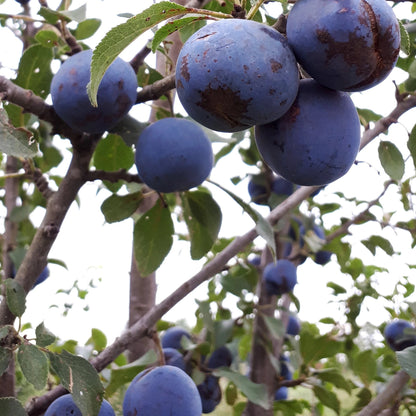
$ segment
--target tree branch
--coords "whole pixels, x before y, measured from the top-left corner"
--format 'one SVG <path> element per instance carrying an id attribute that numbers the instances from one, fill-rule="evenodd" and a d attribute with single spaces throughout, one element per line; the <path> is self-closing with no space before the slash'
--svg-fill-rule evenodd
<path id="1" fill-rule="evenodd" d="M 137 174 L 133 174 L 129 173 L 124 169 L 119 169 L 121 170 L 111 172 L 102 170 L 98 170 L 90 171 L 86 174 L 86 181 L 93 181 L 97 180 L 108 181 L 112 183 L 115 183 L 121 180 L 130 183 L 134 182 L 137 183 L 144 183 Z"/>

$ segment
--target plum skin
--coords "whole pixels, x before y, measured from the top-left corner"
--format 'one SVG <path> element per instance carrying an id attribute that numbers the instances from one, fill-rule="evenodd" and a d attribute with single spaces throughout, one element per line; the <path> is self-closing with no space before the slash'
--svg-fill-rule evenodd
<path id="1" fill-rule="evenodd" d="M 129 111 L 135 102 L 137 94 L 137 77 L 131 65 L 118 57 L 109 67 L 105 73 L 98 89 L 97 97 L 98 107 L 92 107 L 87 94 L 87 85 L 90 79 L 90 68 L 92 56 L 92 50 L 85 50 L 72 56 L 65 61 L 54 76 L 51 83 L 51 95 L 54 108 L 59 117 L 75 130 L 88 133 L 101 133 L 114 127 Z"/>
<path id="2" fill-rule="evenodd" d="M 322 86 L 312 79 L 305 79 L 300 82 L 298 95 L 294 103 L 287 113 L 272 123 L 256 126 L 255 131 L 256 143 L 260 154 L 268 166 L 276 173 L 291 182 L 300 185 L 325 185 L 332 182 L 346 174 L 354 162 L 360 146 L 360 123 L 356 109 L 348 93 L 332 90 Z"/>
<path id="3" fill-rule="evenodd" d="M 270 263 L 265 266 L 263 273 L 263 279 L 265 283 L 265 287 L 268 294 L 273 295 L 281 295 L 292 291 L 297 282 L 297 277 L 296 266 L 290 261 L 286 259 L 281 259 L 274 263 Z"/>
<path id="4" fill-rule="evenodd" d="M 232 132 L 244 130 L 254 125 L 268 123 L 284 114 L 295 99 L 299 82 L 297 63 L 286 39 L 278 32 L 269 26 L 249 20 L 237 19 L 224 19 L 207 25 L 192 35 L 184 44 L 179 55 L 176 68 L 176 88 L 180 102 L 190 116 L 199 123 L 211 129 L 226 132 Z"/>
<path id="5" fill-rule="evenodd" d="M 200 126 L 190 120 L 168 117 L 157 121 L 144 129 L 138 139 L 136 147 L 135 161 L 139 176 L 149 187 L 159 192 L 168 193 L 178 191 L 184 191 L 200 185 L 209 175 L 212 169 L 214 158 L 211 143 Z"/>
<path id="6" fill-rule="evenodd" d="M 405 330 L 411 330 L 415 331 L 415 327 L 409 322 L 402 319 L 398 319 L 387 324 L 384 330 L 384 336 L 388 345 L 392 350 L 396 351 L 400 351 L 408 347 L 416 345 L 416 335 L 411 333 L 407 334 Z"/>
<path id="7" fill-rule="evenodd" d="M 82 416 L 81 412 L 75 403 L 73 399 L 71 394 L 66 394 L 59 397 L 52 402 L 46 411 L 44 416 Z M 101 406 L 98 416 L 115 416 L 115 412 L 109 402 L 104 399 Z"/>
<path id="8" fill-rule="evenodd" d="M 181 341 L 182 337 L 185 336 L 190 340 L 191 336 L 187 330 L 178 326 L 174 326 L 167 329 L 161 338 L 161 342 L 162 348 L 173 348 L 178 350 L 182 350 Z"/>
<path id="9" fill-rule="evenodd" d="M 123 402 L 123 416 L 137 416 L 141 415 L 152 416 L 168 415 L 173 416 L 200 416 L 202 412 L 202 406 L 200 396 L 197 387 L 191 378 L 182 370 L 174 366 L 166 365 L 141 371 L 132 381 L 126 391 Z"/>
<path id="10" fill-rule="evenodd" d="M 361 91 L 371 88 L 384 80 L 393 69 L 398 59 L 400 48 L 400 31 L 397 19 L 392 9 L 385 0 L 340 0 L 336 1 L 318 0 L 298 0 L 290 12 L 287 21 L 287 39 L 298 61 L 309 75 L 323 85 L 334 89 L 348 91 Z"/>
<path id="11" fill-rule="evenodd" d="M 208 373 L 203 382 L 197 386 L 198 391 L 200 395 L 202 407 L 202 413 L 206 414 L 213 412 L 218 405 L 221 401 L 222 397 L 222 393 L 218 378 Z"/>

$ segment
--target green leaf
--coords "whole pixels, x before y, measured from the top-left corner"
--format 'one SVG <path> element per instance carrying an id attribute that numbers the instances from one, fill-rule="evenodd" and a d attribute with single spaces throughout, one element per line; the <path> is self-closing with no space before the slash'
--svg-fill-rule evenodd
<path id="1" fill-rule="evenodd" d="M 22 316 L 26 308 L 26 294 L 22 286 L 13 279 L 5 279 L 6 292 L 6 296 L 7 304 L 9 309 L 12 314 L 18 317 Z"/>
<path id="2" fill-rule="evenodd" d="M 236 401 L 238 397 L 238 390 L 236 386 L 233 382 L 229 382 L 226 387 L 225 392 L 226 403 L 231 406 L 233 406 Z"/>
<path id="3" fill-rule="evenodd" d="M 369 109 L 365 109 L 357 108 L 357 112 L 359 116 L 361 123 L 365 126 L 367 126 L 370 122 L 374 122 L 382 118 L 382 116 Z"/>
<path id="4" fill-rule="evenodd" d="M 274 257 L 276 256 L 276 245 L 273 228 L 269 222 L 259 213 L 248 204 L 243 201 L 240 197 L 218 184 L 212 181 L 209 181 L 218 187 L 228 194 L 232 198 L 241 206 L 248 215 L 252 218 L 256 225 L 256 230 L 260 236 L 264 238 L 270 249 Z"/>
<path id="5" fill-rule="evenodd" d="M 62 385 L 71 393 L 75 403 L 79 408 L 83 416 L 94 416 L 98 415 L 101 405 L 104 393 L 104 389 L 101 383 L 99 375 L 92 365 L 85 359 L 79 356 L 73 355 L 64 350 L 60 355 L 49 351 L 49 356 L 52 369 L 58 376 Z"/>
<path id="6" fill-rule="evenodd" d="M 263 319 L 269 331 L 273 338 L 277 339 L 281 338 L 285 335 L 286 331 L 286 330 L 281 320 L 275 317 L 263 316 Z"/>
<path id="7" fill-rule="evenodd" d="M 145 276 L 156 270 L 161 264 L 169 252 L 173 242 L 174 227 L 169 208 L 164 206 L 162 201 L 159 199 L 153 207 L 139 218 L 135 225 L 133 234 L 135 258 L 138 264 L 138 268 L 141 274 Z"/>
<path id="8" fill-rule="evenodd" d="M 397 351 L 396 354 L 398 362 L 401 368 L 413 378 L 416 378 L 416 346 L 411 346 L 401 351 Z"/>
<path id="9" fill-rule="evenodd" d="M 7 348 L 0 347 L 0 376 L 6 371 L 13 356 L 13 354 L 11 350 Z M 1 415 L 1 411 L 0 413 Z"/>
<path id="10" fill-rule="evenodd" d="M 37 95 L 45 99 L 49 93 L 50 85 L 53 75 L 50 66 L 53 56 L 53 50 L 49 47 L 45 47 L 40 44 L 35 44 L 25 50 L 20 60 L 19 64 L 18 75 L 15 81 L 16 84 L 23 88 L 31 90 Z"/>
<path id="11" fill-rule="evenodd" d="M 365 245 L 371 252 L 374 256 L 376 253 L 376 247 L 379 247 L 389 255 L 391 256 L 394 254 L 394 250 L 389 240 L 386 239 L 380 236 L 373 235 L 373 236 L 366 240 L 362 240 L 363 245 Z"/>
<path id="12" fill-rule="evenodd" d="M 36 41 L 40 43 L 42 47 L 47 48 L 52 48 L 56 46 L 58 46 L 60 39 L 59 35 L 54 31 L 52 30 L 40 30 L 40 31 L 36 33 L 35 37 Z"/>
<path id="13" fill-rule="evenodd" d="M 321 371 L 314 374 L 316 377 L 325 382 L 328 382 L 332 384 L 336 387 L 344 390 L 351 394 L 352 388 L 351 384 L 347 380 L 341 373 L 338 369 L 326 369 Z"/>
<path id="14" fill-rule="evenodd" d="M 0 414 L 3 415 L 24 416 L 28 416 L 22 404 L 16 399 L 12 397 L 4 397 L 0 398 Z"/>
<path id="15" fill-rule="evenodd" d="M 151 6 L 141 13 L 129 19 L 124 23 L 117 26 L 110 30 L 97 46 L 93 54 L 91 68 L 91 77 L 87 88 L 89 97 L 92 104 L 97 106 L 97 91 L 102 78 L 106 70 L 120 53 L 139 36 L 149 29 L 161 22 L 170 18 L 187 12 L 187 8 L 167 1 L 162 1 Z"/>
<path id="16" fill-rule="evenodd" d="M 404 161 L 403 157 L 401 153 L 398 149 L 392 142 L 388 141 L 381 141 L 378 148 L 379 158 L 382 165 L 385 171 L 392 179 L 396 180 L 400 180 L 404 173 Z"/>
<path id="17" fill-rule="evenodd" d="M 410 132 L 408 143 L 407 141 L 407 146 L 409 150 L 412 157 L 414 166 L 416 167 L 416 124 L 412 129 L 411 134 Z"/>
<path id="18" fill-rule="evenodd" d="M 77 27 L 75 31 L 75 36 L 77 40 L 81 40 L 86 39 L 92 36 L 97 31 L 101 24 L 101 19 L 92 18 L 91 19 L 87 19 L 80 22 Z"/>
<path id="19" fill-rule="evenodd" d="M 353 364 L 353 368 L 354 372 L 358 375 L 367 388 L 370 384 L 376 376 L 377 372 L 377 364 L 374 356 L 372 350 L 367 350 L 361 351 L 354 357 Z"/>
<path id="20" fill-rule="evenodd" d="M 35 330 L 36 338 L 36 344 L 41 347 L 45 347 L 51 344 L 55 341 L 56 337 L 46 328 L 43 322 L 37 326 Z"/>
<path id="21" fill-rule="evenodd" d="M 315 395 L 324 406 L 328 407 L 333 410 L 338 414 L 340 414 L 340 403 L 336 395 L 336 394 L 331 391 L 327 390 L 320 386 L 316 385 L 313 388 Z"/>
<path id="22" fill-rule="evenodd" d="M 221 208 L 219 206 L 209 193 L 204 191 L 193 191 L 191 192 L 184 192 L 182 196 L 182 203 L 185 221 L 187 225 L 191 242 L 191 255 L 192 259 L 196 260 L 201 258 L 210 250 L 217 238 L 220 230 L 222 218 Z"/>
<path id="23" fill-rule="evenodd" d="M 95 350 L 99 352 L 103 350 L 107 345 L 107 338 L 105 334 L 101 331 L 99 329 L 93 328 L 92 328 L 91 332 L 91 336 L 87 342 L 87 344 L 92 345 Z"/>
<path id="24" fill-rule="evenodd" d="M 178 30 L 188 25 L 193 24 L 198 21 L 205 20 L 209 18 L 208 16 L 194 16 L 192 17 L 187 17 L 180 19 L 173 20 L 168 22 L 158 30 L 153 37 L 151 49 L 154 54 L 162 41 L 168 36 Z"/>
<path id="25" fill-rule="evenodd" d="M 403 52 L 407 55 L 411 54 L 410 53 L 410 48 L 411 46 L 409 34 L 406 29 L 402 22 L 399 19 L 398 21 L 400 29 L 401 43 L 400 47 Z"/>
<path id="26" fill-rule="evenodd" d="M 114 194 L 112 195 L 103 202 L 101 206 L 101 210 L 104 215 L 107 222 L 110 223 L 118 222 L 130 217 L 137 209 L 142 201 L 143 197 L 142 191 L 130 194 L 124 195 L 122 196 Z"/>
<path id="27" fill-rule="evenodd" d="M 33 138 L 33 134 L 29 131 L 23 128 L 15 128 L 10 124 L 7 113 L 3 108 L 0 108 L 0 153 L 4 153 L 12 156 L 26 158 L 34 157 L 38 152 L 38 147 L 36 142 Z"/>
<path id="28" fill-rule="evenodd" d="M 94 164 L 97 169 L 108 171 L 116 171 L 120 169 L 128 170 L 134 163 L 134 153 L 132 148 L 126 145 L 122 138 L 119 136 L 114 134 L 110 134 L 104 139 L 99 141 L 94 154 Z"/>
<path id="29" fill-rule="evenodd" d="M 132 363 L 126 365 L 112 370 L 111 372 L 109 384 L 106 388 L 106 397 L 110 397 L 120 389 L 124 384 L 131 382 L 134 377 L 140 372 L 146 368 L 150 365 L 154 364 L 158 360 L 158 356 L 154 350 L 149 350 L 142 356 L 137 360 Z"/>
<path id="30" fill-rule="evenodd" d="M 26 379 L 29 382 L 38 390 L 42 390 L 45 386 L 47 381 L 49 370 L 48 360 L 46 354 L 39 349 L 38 347 L 31 344 L 23 344 L 18 348 L 17 357 L 19 364 Z"/>
<path id="31" fill-rule="evenodd" d="M 224 367 L 214 371 L 214 375 L 220 377 L 224 377 L 235 384 L 240 391 L 248 398 L 248 400 L 260 406 L 265 409 L 269 409 L 270 405 L 268 399 L 267 390 L 265 385 L 252 382 L 249 378 L 239 373 L 235 372 L 230 369 Z"/>
<path id="32" fill-rule="evenodd" d="M 341 351 L 342 347 L 341 343 L 333 339 L 331 339 L 330 335 L 315 336 L 309 332 L 302 332 L 300 339 L 300 351 L 306 366 L 307 365 L 317 361 L 324 358 L 328 358 L 333 356 Z"/>
<path id="33" fill-rule="evenodd" d="M 127 146 L 132 146 L 137 144 L 137 140 L 141 133 L 148 124 L 146 123 L 142 123 L 137 120 L 131 116 L 127 115 L 116 125 L 110 130 L 110 133 L 116 134 L 122 138 Z"/>

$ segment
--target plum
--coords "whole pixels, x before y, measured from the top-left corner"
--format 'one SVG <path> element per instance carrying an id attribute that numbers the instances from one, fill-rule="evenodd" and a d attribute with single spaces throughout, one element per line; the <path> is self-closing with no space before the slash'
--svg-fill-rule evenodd
<path id="1" fill-rule="evenodd" d="M 144 129 L 138 139 L 136 147 L 135 161 L 138 173 L 143 182 L 156 191 L 167 193 L 178 191 L 184 191 L 200 185 L 209 175 L 213 166 L 213 153 L 210 141 L 200 126 L 190 120 L 168 117 L 157 121 Z"/>
<path id="2" fill-rule="evenodd" d="M 290 261 L 286 259 L 281 259 L 274 263 L 270 263 L 265 266 L 263 273 L 263 279 L 265 283 L 265 287 L 268 294 L 273 295 L 281 295 L 292 291 L 297 282 L 297 275 L 296 266 Z"/>
<path id="3" fill-rule="evenodd" d="M 92 50 L 85 50 L 68 58 L 53 77 L 51 84 L 51 95 L 54 108 L 59 117 L 75 130 L 88 133 L 101 133 L 114 127 L 129 111 L 135 102 L 137 94 L 137 77 L 130 64 L 118 57 L 110 66 L 105 73 L 98 89 L 97 97 L 98 107 L 93 107 L 89 100 L 87 93 L 87 85 L 90 79 L 90 68 L 92 56 Z"/>
<path id="4" fill-rule="evenodd" d="M 42 283 L 48 278 L 50 274 L 50 271 L 47 265 L 42 271 L 35 282 L 33 286 L 34 287 Z"/>
<path id="5" fill-rule="evenodd" d="M 314 262 L 320 265 L 324 265 L 329 262 L 332 255 L 332 252 L 325 250 L 318 250 L 314 255 L 312 258 Z M 312 225 L 312 230 L 316 235 L 319 239 L 324 240 L 326 239 L 325 233 L 323 229 L 323 228 L 316 224 Z M 306 231 L 304 226 L 303 224 L 300 228 L 300 232 L 302 236 L 305 235 Z M 300 243 L 302 247 L 304 243 L 304 242 L 302 237 Z"/>
<path id="6" fill-rule="evenodd" d="M 299 320 L 296 316 L 292 315 L 289 315 L 288 322 L 286 328 L 286 334 L 293 336 L 295 336 L 299 334 L 301 325 Z"/>
<path id="7" fill-rule="evenodd" d="M 187 337 L 189 340 L 191 337 L 190 333 L 185 329 L 178 326 L 174 326 L 167 329 L 164 333 L 161 339 L 162 348 L 173 348 L 179 350 L 183 349 L 181 343 L 182 337 Z"/>
<path id="8" fill-rule="evenodd" d="M 213 369 L 224 366 L 229 367 L 233 361 L 233 357 L 231 352 L 228 347 L 224 346 L 221 346 L 214 350 L 209 359 L 207 364 L 208 368 Z"/>
<path id="9" fill-rule="evenodd" d="M 123 416 L 137 416 L 141 415 L 150 416 L 159 416 L 163 415 L 178 416 L 200 416 L 202 412 L 202 406 L 200 396 L 197 387 L 192 379 L 182 370 L 174 366 L 165 365 L 142 371 L 134 378 L 126 391 L 123 402 Z"/>
<path id="10" fill-rule="evenodd" d="M 248 191 L 252 201 L 253 202 L 260 205 L 267 205 L 269 202 L 270 195 L 274 194 L 281 197 L 286 197 L 292 194 L 294 190 L 295 186 L 294 184 L 281 177 L 274 177 L 271 181 L 271 185 L 264 174 L 260 174 L 258 175 L 252 175 L 252 176 L 248 184 Z"/>
<path id="11" fill-rule="evenodd" d="M 288 387 L 284 386 L 282 386 L 278 388 L 275 393 L 274 398 L 275 401 L 283 400 L 287 400 L 288 396 Z"/>
<path id="12" fill-rule="evenodd" d="M 385 79 L 393 69 L 399 56 L 400 46 L 400 30 L 398 22 L 392 9 L 385 0 L 340 0 L 336 1 L 320 0 L 298 0 L 290 12 L 287 21 L 287 37 L 298 61 L 308 74 L 321 84 L 332 89 L 348 91 L 363 91 L 376 85 Z"/>
<path id="13" fill-rule="evenodd" d="M 280 368 L 280 378 L 284 380 L 292 380 L 293 376 L 292 372 L 290 368 L 290 361 L 289 357 L 285 355 L 281 355 L 279 360 Z"/>
<path id="14" fill-rule="evenodd" d="M 267 124 L 256 126 L 255 131 L 256 144 L 261 155 L 267 165 L 275 172 L 289 181 L 299 185 L 324 185 L 332 182 L 346 174 L 354 162 L 360 146 L 360 123 L 356 109 L 347 92 L 335 91 L 322 86 L 312 79 L 303 79 L 300 84 L 298 96 L 289 111 L 279 119 Z"/>
<path id="15" fill-rule="evenodd" d="M 71 394 L 66 394 L 59 397 L 52 402 L 46 411 L 45 416 L 82 416 L 82 413 L 76 405 L 73 399 Z M 108 401 L 104 399 L 101 406 L 98 416 L 115 416 L 115 413 L 112 407 Z"/>
<path id="16" fill-rule="evenodd" d="M 176 366 L 184 371 L 186 371 L 186 364 L 183 356 L 177 349 L 169 347 L 165 347 L 167 348 L 163 348 L 163 352 L 166 365 Z"/>
<path id="17" fill-rule="evenodd" d="M 402 319 L 398 319 L 387 324 L 384 330 L 384 336 L 387 343 L 390 348 L 395 351 L 400 351 L 408 347 L 416 345 L 416 328 L 409 322 Z"/>
<path id="18" fill-rule="evenodd" d="M 198 391 L 200 395 L 202 407 L 202 412 L 204 414 L 213 412 L 220 402 L 222 397 L 222 393 L 218 378 L 208 373 L 203 382 L 197 386 Z"/>
<path id="19" fill-rule="evenodd" d="M 268 123 L 284 114 L 290 107 L 296 96 L 299 80 L 297 64 L 294 56 L 285 38 L 274 29 L 264 24 L 245 19 L 224 19 L 205 26 L 192 35 L 184 44 L 178 58 L 176 70 L 176 87 L 179 99 L 185 109 L 194 120 L 211 129 L 226 132 L 241 131 L 257 124 Z"/>
<path id="20" fill-rule="evenodd" d="M 294 184 L 291 182 L 282 177 L 277 177 L 273 180 L 271 189 L 274 194 L 281 196 L 289 196 L 294 192 L 295 188 Z"/>

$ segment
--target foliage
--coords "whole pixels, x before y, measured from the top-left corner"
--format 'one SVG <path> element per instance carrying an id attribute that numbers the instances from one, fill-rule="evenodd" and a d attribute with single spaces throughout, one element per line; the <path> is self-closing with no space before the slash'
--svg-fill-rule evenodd
<path id="1" fill-rule="evenodd" d="M 47 100 L 55 62 L 94 44 L 86 44 L 100 27 L 100 19 L 87 17 L 85 6 L 78 8 L 65 1 L 55 10 L 43 4 L 36 15 L 28 16 L 29 8 L 23 5 L 23 14 L 8 13 L 9 0 L 2 7 L 0 32 L 12 29 L 25 45 L 13 76 L 0 76 L 1 105 L 0 112 L 0 179 L 3 189 L 0 199 L 4 222 L 1 250 L 3 282 L 0 317 L 0 393 L 5 389 L 8 364 L 15 360 L 16 397 L 0 398 L 0 414 L 37 415 L 43 411 L 33 396 L 45 395 L 59 385 L 70 391 L 84 416 L 97 416 L 102 398 L 107 397 L 120 416 L 122 397 L 130 381 L 146 367 L 160 363 L 160 349 L 152 350 L 129 363 L 125 349 L 156 329 L 160 332 L 176 323 L 163 321 L 164 313 L 206 281 L 206 298 L 197 300 L 191 340 L 183 340 L 184 353 L 192 367 L 191 375 L 198 385 L 211 370 L 204 367 L 204 359 L 217 348 L 226 344 L 235 357 L 230 368 L 214 369 L 214 375 L 221 378 L 222 403 L 213 414 L 242 415 L 248 402 L 277 415 L 326 414 L 354 415 L 384 393 L 383 388 L 403 370 L 415 378 L 414 347 L 395 353 L 385 345 L 382 335 L 386 322 L 395 318 L 415 321 L 416 305 L 413 299 L 415 262 L 406 256 L 416 245 L 415 201 L 416 129 L 413 119 L 408 129 L 394 130 L 393 124 L 416 105 L 416 6 L 404 4 L 405 18 L 400 17 L 403 50 L 396 65 L 406 77 L 389 99 L 391 113 L 380 115 L 372 108 L 357 108 L 362 128 L 362 152 L 347 178 L 356 179 L 354 192 L 344 189 L 345 179 L 320 189 L 302 186 L 287 198 L 270 194 L 265 205 L 257 208 L 241 191 L 252 175 L 272 175 L 257 153 L 253 129 L 225 135 L 210 131 L 216 166 L 236 160 L 247 172 L 239 177 L 229 168 L 230 177 L 219 183 L 208 181 L 196 189 L 176 194 L 157 195 L 150 208 L 142 208 L 156 194 L 142 183 L 134 167 L 134 143 L 147 123 L 130 116 L 104 135 L 81 135 L 59 120 Z M 188 242 L 190 260 L 199 260 L 202 269 L 108 346 L 104 332 L 94 327 L 86 347 L 73 340 L 59 340 L 41 323 L 36 325 L 34 338 L 27 337 L 21 318 L 27 310 L 26 297 L 46 263 L 65 266 L 65 259 L 47 259 L 67 212 L 84 184 L 96 181 L 97 191 L 108 194 L 100 209 L 107 223 L 133 222 L 133 250 L 140 274 L 145 277 L 158 270 L 178 241 Z M 256 20 L 278 25 L 278 17 L 292 8 L 287 2 L 242 1 L 238 3 L 213 1 L 201 3 L 201 8 L 161 0 L 109 30 L 94 49 L 89 88 L 90 99 L 94 103 L 101 78 L 112 61 L 139 37 L 154 32 L 151 44 L 137 53 L 141 58 L 147 53 L 169 55 L 169 34 L 178 31 L 184 40 L 210 20 L 233 17 L 242 12 Z M 324 315 L 319 322 L 302 321 L 300 335 L 285 335 L 288 312 L 301 315 L 302 301 L 295 293 L 269 297 L 260 291 L 263 266 L 284 254 L 285 247 L 291 250 L 286 256 L 298 266 L 298 276 L 312 264 L 317 274 L 324 266 L 335 273 L 325 287 L 344 319 Z M 159 98 L 171 103 L 169 77 L 159 73 L 149 59 L 137 68 L 139 89 L 137 106 L 144 105 L 140 98 L 150 91 L 153 95 L 143 101 Z M 219 199 L 225 196 L 235 205 L 235 222 L 243 214 L 252 219 L 253 229 L 226 237 L 220 232 L 225 218 Z M 415 410 L 414 383 L 384 403 L 405 416 Z M 362 320 L 370 302 L 377 302 L 387 318 L 379 327 Z M 268 389 L 289 386 L 289 399 L 272 403 Z M 289 356 L 293 379 L 283 379 L 279 357 L 283 353 Z M 325 266 L 312 263 L 320 249 L 334 253 Z M 374 192 L 369 196 L 359 191 L 366 175 L 374 181 Z M 183 115 L 162 107 L 155 113 L 158 118 Z M 45 213 L 43 223 L 37 223 L 31 215 L 36 208 Z M 324 240 L 312 232 L 316 223 L 326 231 Z M 265 375 L 272 374 L 270 385 L 263 384 L 260 365 Z M 75 284 L 73 288 L 82 301 L 87 293 Z M 399 273 L 387 261 L 399 262 L 404 266 Z M 320 293 L 308 293 L 320 308 Z M 263 353 L 262 358 L 252 353 L 258 342 Z M 253 254 L 263 256 L 260 264 L 252 264 Z M 69 157 L 72 161 L 66 173 L 61 173 Z M 389 280 L 389 291 L 383 290 L 382 283 Z M 259 364 L 261 358 L 270 365 Z"/>

